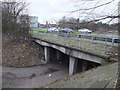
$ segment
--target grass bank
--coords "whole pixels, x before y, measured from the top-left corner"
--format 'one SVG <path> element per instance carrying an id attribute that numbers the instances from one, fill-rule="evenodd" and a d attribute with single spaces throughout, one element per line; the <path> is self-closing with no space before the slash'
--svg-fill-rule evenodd
<path id="1" fill-rule="evenodd" d="M 46 29 L 40 28 L 31 28 L 31 30 L 43 31 L 48 31 Z"/>
<path id="2" fill-rule="evenodd" d="M 7 42 L 3 40 L 3 44 L 4 43 L 2 47 L 2 65 L 7 66 L 18 67 L 22 67 L 33 66 L 42 64 L 41 61 L 42 60 L 44 59 L 43 54 L 40 52 L 41 50 L 38 45 L 37 45 L 30 39 L 24 38 L 26 39 L 14 39 L 10 40 L 7 36 L 7 39 L 4 39 L 8 41 Z"/>

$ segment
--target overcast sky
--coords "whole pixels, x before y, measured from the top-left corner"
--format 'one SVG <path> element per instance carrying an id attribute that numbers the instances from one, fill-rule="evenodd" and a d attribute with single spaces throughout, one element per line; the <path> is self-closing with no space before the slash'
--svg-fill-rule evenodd
<path id="1" fill-rule="evenodd" d="M 45 23 L 47 21 L 51 22 L 49 23 L 54 23 L 56 22 L 64 16 L 69 17 L 81 18 L 79 19 L 81 20 L 85 19 L 87 20 L 91 20 L 95 18 L 97 18 L 101 16 L 106 15 L 117 14 L 118 12 L 118 1 L 120 0 L 115 0 L 115 1 L 108 5 L 106 5 L 102 7 L 98 8 L 94 10 L 92 9 L 93 10 L 84 11 L 80 11 L 73 13 L 69 13 L 72 11 L 79 9 L 89 8 L 100 5 L 104 3 L 112 1 L 113 0 L 92 0 L 94 1 L 90 0 L 29 0 L 30 5 L 29 7 L 29 11 L 30 15 L 34 16 L 38 16 L 40 24 L 41 23 Z M 107 22 L 107 20 L 102 21 L 105 22 Z"/>

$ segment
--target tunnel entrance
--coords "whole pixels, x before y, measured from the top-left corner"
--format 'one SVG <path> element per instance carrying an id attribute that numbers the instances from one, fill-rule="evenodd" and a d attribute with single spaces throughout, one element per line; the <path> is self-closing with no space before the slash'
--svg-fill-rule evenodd
<path id="1" fill-rule="evenodd" d="M 49 63 L 52 63 L 60 65 L 63 67 L 68 69 L 69 67 L 69 56 L 53 48 L 49 48 L 49 50 L 50 54 L 49 52 L 50 56 Z"/>
<path id="2" fill-rule="evenodd" d="M 93 62 L 82 59 L 78 59 L 77 62 L 77 66 L 76 73 L 78 73 L 84 71 L 89 70 L 96 67 L 100 66 L 102 64 L 100 64 Z"/>
<path id="3" fill-rule="evenodd" d="M 44 57 L 45 58 L 46 58 L 45 56 L 47 56 L 48 54 L 48 61 L 47 63 L 52 66 L 52 69 L 55 69 L 57 71 L 66 70 L 70 75 L 72 71 L 73 73 L 71 74 L 79 73 L 83 71 L 85 71 L 96 67 L 102 65 L 94 62 L 93 62 L 82 59 L 81 59 L 74 57 L 71 56 L 63 53 L 60 51 L 51 47 L 46 47 L 45 45 L 45 47 L 41 45 L 39 45 L 40 49 L 40 52 L 44 54 Z M 48 52 L 47 55 L 45 55 L 47 53 L 45 52 Z M 75 63 L 75 66 L 72 64 Z M 72 70 L 73 69 L 75 70 Z"/>
<path id="4" fill-rule="evenodd" d="M 62 68 L 67 69 L 68 72 L 69 70 L 69 65 L 70 63 L 69 62 L 70 56 L 59 51 L 55 49 L 50 47 L 49 49 L 50 51 L 49 50 L 50 54 L 49 52 L 50 56 L 50 60 L 49 63 L 53 63 L 61 66 Z M 80 72 L 88 70 L 94 68 L 98 66 L 100 66 L 100 64 L 89 61 L 82 59 L 75 58 L 77 59 L 77 62 L 76 73 L 80 73 Z"/>

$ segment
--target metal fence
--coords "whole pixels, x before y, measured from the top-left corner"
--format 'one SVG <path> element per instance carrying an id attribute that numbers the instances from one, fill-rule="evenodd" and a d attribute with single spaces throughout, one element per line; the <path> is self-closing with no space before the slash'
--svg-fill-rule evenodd
<path id="1" fill-rule="evenodd" d="M 93 52 L 97 54 L 97 53 L 102 55 L 103 53 L 103 55 L 108 54 L 106 55 L 111 54 L 113 54 L 115 52 L 114 55 L 115 54 L 117 55 L 118 52 L 116 50 L 116 52 L 113 50 L 115 49 L 112 49 L 118 47 L 119 41 L 119 39 L 116 43 L 117 38 L 112 38 L 105 36 L 102 37 L 102 36 L 91 35 L 87 34 L 81 34 L 71 33 L 67 33 L 51 32 L 41 32 L 37 31 L 37 33 L 35 30 L 35 33 L 42 34 L 44 35 L 40 38 L 45 39 L 50 40 L 50 41 L 62 44 L 64 45 L 73 47 L 85 50 L 91 52 Z M 55 37 L 56 36 L 58 37 Z"/>
<path id="2" fill-rule="evenodd" d="M 120 43 L 120 38 L 118 37 L 110 37 L 101 35 L 97 36 L 99 35 L 85 34 L 81 34 L 71 33 L 67 33 L 53 32 L 43 32 L 41 33 L 53 34 L 51 35 L 56 35 L 64 37 L 68 37 L 79 38 L 83 38 L 80 40 L 88 40 L 88 39 L 92 40 L 92 42 L 96 41 L 96 43 L 100 43 L 98 42 L 103 43 L 104 43 L 104 45 L 106 41 L 107 43 L 106 44 L 111 44 L 110 43 L 112 44 L 110 45 L 117 46 L 118 43 Z"/>

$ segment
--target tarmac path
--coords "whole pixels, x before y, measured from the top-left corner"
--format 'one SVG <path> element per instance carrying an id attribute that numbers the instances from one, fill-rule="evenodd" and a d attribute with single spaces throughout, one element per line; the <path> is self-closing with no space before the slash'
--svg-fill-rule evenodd
<path id="1" fill-rule="evenodd" d="M 41 66 L 28 67 L 24 68 L 20 68 L 8 67 L 2 66 L 2 87 L 5 88 L 38 88 L 42 86 L 44 86 L 48 84 L 50 84 L 50 83 L 65 77 L 68 76 L 68 72 L 67 69 L 59 64 L 55 64 L 52 63 L 48 64 Z"/>

